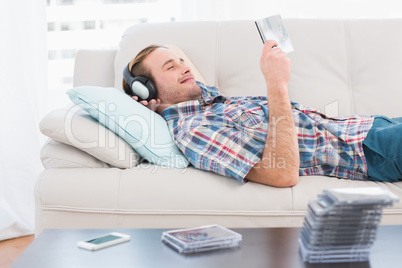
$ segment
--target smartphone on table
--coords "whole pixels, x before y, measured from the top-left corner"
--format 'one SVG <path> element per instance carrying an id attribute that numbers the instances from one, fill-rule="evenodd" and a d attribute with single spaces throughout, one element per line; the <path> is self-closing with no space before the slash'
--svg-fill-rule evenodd
<path id="1" fill-rule="evenodd" d="M 85 249 L 94 251 L 100 249 L 118 244 L 129 241 L 130 239 L 130 235 L 114 232 L 101 236 L 96 237 L 88 240 L 83 241 L 79 241 L 77 244 L 78 247 Z"/>

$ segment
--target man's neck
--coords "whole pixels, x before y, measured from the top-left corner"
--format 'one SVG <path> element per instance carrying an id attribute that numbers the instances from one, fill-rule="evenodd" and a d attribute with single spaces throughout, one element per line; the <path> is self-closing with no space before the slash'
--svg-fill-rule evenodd
<path id="1" fill-rule="evenodd" d="M 173 104 L 162 104 L 157 108 L 156 112 L 161 115 L 161 114 L 163 111 L 164 110 L 169 107 L 175 105 Z"/>

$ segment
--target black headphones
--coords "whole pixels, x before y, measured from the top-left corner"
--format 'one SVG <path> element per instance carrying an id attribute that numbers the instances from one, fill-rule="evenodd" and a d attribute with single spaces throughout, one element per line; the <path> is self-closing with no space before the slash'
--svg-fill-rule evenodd
<path id="1" fill-rule="evenodd" d="M 157 95 L 157 91 L 156 87 L 152 81 L 148 78 L 143 76 L 138 76 L 134 77 L 129 70 L 129 63 L 125 68 L 123 72 L 123 77 L 129 86 L 133 95 L 138 97 L 139 101 L 144 100 L 149 101 L 153 99 L 156 99 Z"/>

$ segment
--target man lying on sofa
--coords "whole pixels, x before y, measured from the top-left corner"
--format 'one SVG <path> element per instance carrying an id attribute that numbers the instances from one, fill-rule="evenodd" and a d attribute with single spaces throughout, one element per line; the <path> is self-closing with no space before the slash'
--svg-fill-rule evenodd
<path id="1" fill-rule="evenodd" d="M 267 97 L 225 97 L 219 94 L 218 89 L 195 81 L 191 70 L 181 58 L 165 47 L 152 45 L 142 50 L 127 66 L 123 81 L 123 87 L 126 93 L 152 110 L 162 115 L 166 120 L 175 142 L 194 167 L 238 179 L 240 181 L 247 180 L 278 187 L 286 187 L 296 185 L 300 175 L 322 175 L 359 180 L 369 180 L 394 182 L 402 179 L 402 117 L 391 119 L 384 117 L 358 116 L 330 118 L 314 110 L 290 101 L 288 94 L 288 84 L 291 72 L 291 64 L 287 54 L 280 49 L 275 41 L 267 41 L 264 46 L 260 61 L 260 67 L 267 86 Z M 157 95 L 146 100 L 140 99 L 132 92 L 138 90 L 143 91 L 144 86 L 136 87 L 138 75 L 146 77 L 141 83 L 152 90 L 157 90 Z"/>

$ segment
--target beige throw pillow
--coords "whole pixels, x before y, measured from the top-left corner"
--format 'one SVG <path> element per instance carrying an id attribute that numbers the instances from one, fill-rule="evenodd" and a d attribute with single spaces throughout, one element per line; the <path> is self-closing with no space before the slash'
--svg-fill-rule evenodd
<path id="1" fill-rule="evenodd" d="M 43 134 L 54 140 L 77 148 L 112 166 L 122 168 L 131 168 L 138 165 L 141 159 L 138 154 L 128 143 L 94 119 L 86 112 L 77 106 L 69 108 L 55 110 L 46 115 L 40 122 L 40 129 Z"/>

